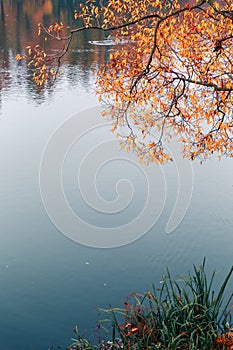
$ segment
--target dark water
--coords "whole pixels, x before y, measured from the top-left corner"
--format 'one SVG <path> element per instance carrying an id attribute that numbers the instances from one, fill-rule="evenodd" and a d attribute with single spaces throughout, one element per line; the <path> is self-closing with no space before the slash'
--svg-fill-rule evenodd
<path id="1" fill-rule="evenodd" d="M 178 186 L 178 175 L 174 166 L 167 166 L 163 168 L 167 191 L 165 206 L 159 219 L 145 235 L 131 243 L 117 248 L 99 249 L 75 243 L 60 232 L 50 220 L 43 205 L 40 192 L 39 179 L 40 162 L 44 148 L 51 136 L 60 125 L 79 112 L 97 104 L 94 92 L 94 69 L 104 62 L 113 46 L 107 45 L 92 45 L 90 41 L 104 41 L 103 34 L 96 33 L 77 37 L 63 65 L 64 72 L 53 87 L 46 90 L 35 86 L 31 79 L 26 65 L 15 61 L 14 56 L 36 39 L 36 22 L 52 23 L 58 19 L 71 24 L 75 1 L 1 1 L 0 46 L 0 195 L 1 203 L 0 226 L 0 348 L 6 350 L 40 350 L 59 345 L 65 346 L 69 344 L 74 326 L 78 324 L 81 330 L 94 328 L 98 316 L 96 307 L 121 306 L 124 299 L 130 292 L 147 290 L 153 283 L 158 284 L 168 265 L 175 276 L 186 273 L 193 263 L 199 264 L 206 255 L 208 269 L 217 268 L 216 287 L 232 264 L 233 248 L 232 240 L 233 226 L 233 169 L 232 160 L 224 158 L 221 162 L 213 159 L 201 165 L 197 162 L 193 164 L 193 192 L 189 208 L 180 225 L 170 234 L 166 234 L 165 228 L 175 203 Z M 86 135 L 80 142 L 74 145 L 67 159 L 63 177 L 66 194 L 71 206 L 86 221 L 100 227 L 119 227 L 138 215 L 145 200 L 146 183 L 140 168 L 123 159 L 112 162 L 106 172 L 99 172 L 97 183 L 100 195 L 110 201 L 116 198 L 115 186 L 119 178 L 129 178 L 135 190 L 133 202 L 118 215 L 101 215 L 84 203 L 77 189 L 77 172 L 83 158 L 97 142 L 108 138 L 109 128 L 102 130 L 96 128 L 90 136 Z M 85 118 L 80 118 L 80 129 L 86 122 Z M 125 157 L 124 151 L 120 156 Z"/>

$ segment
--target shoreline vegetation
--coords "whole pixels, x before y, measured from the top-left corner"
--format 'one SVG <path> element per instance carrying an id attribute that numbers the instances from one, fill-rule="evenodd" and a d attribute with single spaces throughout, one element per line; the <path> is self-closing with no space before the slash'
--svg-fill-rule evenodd
<path id="1" fill-rule="evenodd" d="M 105 332 L 105 339 L 99 336 L 98 344 L 93 344 L 79 333 L 78 327 L 75 328 L 76 338 L 71 340 L 74 342 L 66 350 L 95 350 L 100 349 L 155 350 L 164 349 L 179 350 L 212 350 L 214 349 L 233 350 L 233 341 L 232 306 L 233 290 L 227 298 L 224 294 L 227 285 L 233 273 L 233 265 L 217 292 L 213 290 L 213 284 L 216 273 L 215 270 L 208 280 L 205 268 L 206 262 L 205 258 L 200 266 L 193 266 L 193 270 L 185 276 L 179 276 L 178 280 L 173 279 L 168 269 L 166 273 L 162 277 L 160 288 L 158 289 L 153 286 L 151 291 L 148 291 L 143 294 L 133 294 L 128 301 L 124 303 L 124 308 L 110 308 L 106 310 L 99 309 L 100 312 L 104 314 L 104 318 L 99 322 L 97 329 Z"/>

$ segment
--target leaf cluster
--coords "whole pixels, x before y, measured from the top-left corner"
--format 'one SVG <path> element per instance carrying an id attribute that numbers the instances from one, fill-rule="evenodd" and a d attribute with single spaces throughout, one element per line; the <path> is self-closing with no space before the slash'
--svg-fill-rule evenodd
<path id="1" fill-rule="evenodd" d="M 63 45 L 56 54 L 49 53 L 43 48 L 30 48 L 24 56 L 18 56 L 19 59 L 24 57 L 35 70 L 33 78 L 38 85 L 42 85 L 57 76 L 58 71 L 51 70 L 51 62 L 57 62 L 59 66 L 71 43 L 73 36 L 81 31 L 103 31 L 115 41 L 114 51 L 110 54 L 105 64 L 99 67 L 96 79 L 96 91 L 105 107 L 103 115 L 112 120 L 113 130 L 120 141 L 123 148 L 135 151 L 142 162 L 154 162 L 163 163 L 173 159 L 166 149 L 166 145 L 171 138 L 177 137 L 182 145 L 184 155 L 193 160 L 197 158 L 204 160 L 216 153 L 220 159 L 223 155 L 233 157 L 233 117 L 232 113 L 233 93 L 233 5 L 231 0 L 197 0 L 184 5 L 178 0 L 169 1 L 165 0 L 110 0 L 101 4 L 89 0 L 82 3 L 74 15 L 79 23 L 78 27 L 68 31 L 61 22 L 45 28 L 42 24 L 38 24 L 38 34 L 45 40 L 56 40 Z"/>

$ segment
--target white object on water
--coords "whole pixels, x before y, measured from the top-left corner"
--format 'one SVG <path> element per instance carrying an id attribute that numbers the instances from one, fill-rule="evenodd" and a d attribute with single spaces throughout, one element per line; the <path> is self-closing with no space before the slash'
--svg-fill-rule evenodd
<path id="1" fill-rule="evenodd" d="M 98 41 L 88 41 L 89 44 L 103 46 L 110 46 L 124 44 L 128 43 L 130 41 L 124 40 L 120 40 L 118 41 L 110 39 L 104 39 L 106 40 Z"/>

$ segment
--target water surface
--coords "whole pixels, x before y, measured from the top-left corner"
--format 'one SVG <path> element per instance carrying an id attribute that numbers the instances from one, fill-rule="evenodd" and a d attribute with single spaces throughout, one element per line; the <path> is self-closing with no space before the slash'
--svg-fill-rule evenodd
<path id="1" fill-rule="evenodd" d="M 1 3 L 0 42 L 0 191 L 1 204 L 0 219 L 0 345 L 3 350 L 44 350 L 51 346 L 68 345 L 73 334 L 72 330 L 77 323 L 82 330 L 94 328 L 98 315 L 95 307 L 121 306 L 126 296 L 131 292 L 148 290 L 152 283 L 158 284 L 167 265 L 175 276 L 186 273 L 193 263 L 199 264 L 206 255 L 208 268 L 216 268 L 218 272 L 216 284 L 222 279 L 232 264 L 233 194 L 233 171 L 232 160 L 224 159 L 220 162 L 214 159 L 202 164 L 194 163 L 194 181 L 193 194 L 188 212 L 176 230 L 169 235 L 165 233 L 165 228 L 176 199 L 178 178 L 174 166 L 165 166 L 164 170 L 167 183 L 167 196 L 164 210 L 158 222 L 148 233 L 133 243 L 116 249 L 98 249 L 84 246 L 67 239 L 51 222 L 42 203 L 39 186 L 39 165 L 45 145 L 59 125 L 75 113 L 97 103 L 94 91 L 93 69 L 105 61 L 112 47 L 107 45 L 94 45 L 89 41 L 101 41 L 105 38 L 99 33 L 84 35 L 77 37 L 63 65 L 64 72 L 53 87 L 48 90 L 36 87 L 30 78 L 30 73 L 24 63 L 17 63 L 13 57 L 36 39 L 36 23 L 40 21 L 51 23 L 55 20 L 72 23 L 73 1 L 3 1 Z M 90 139 L 75 147 L 67 161 L 64 176 L 64 187 L 71 205 L 87 221 L 104 226 L 124 224 L 128 218 L 136 216 L 145 200 L 145 181 L 140 171 L 122 161 L 112 164 L 106 173 L 101 173 L 98 182 L 101 195 L 111 201 L 115 195 L 115 184 L 118 178 L 129 178 L 134 186 L 135 196 L 128 210 L 117 217 L 100 217 L 83 202 L 77 190 L 76 175 L 80 161 L 81 148 L 84 154 Z"/>

